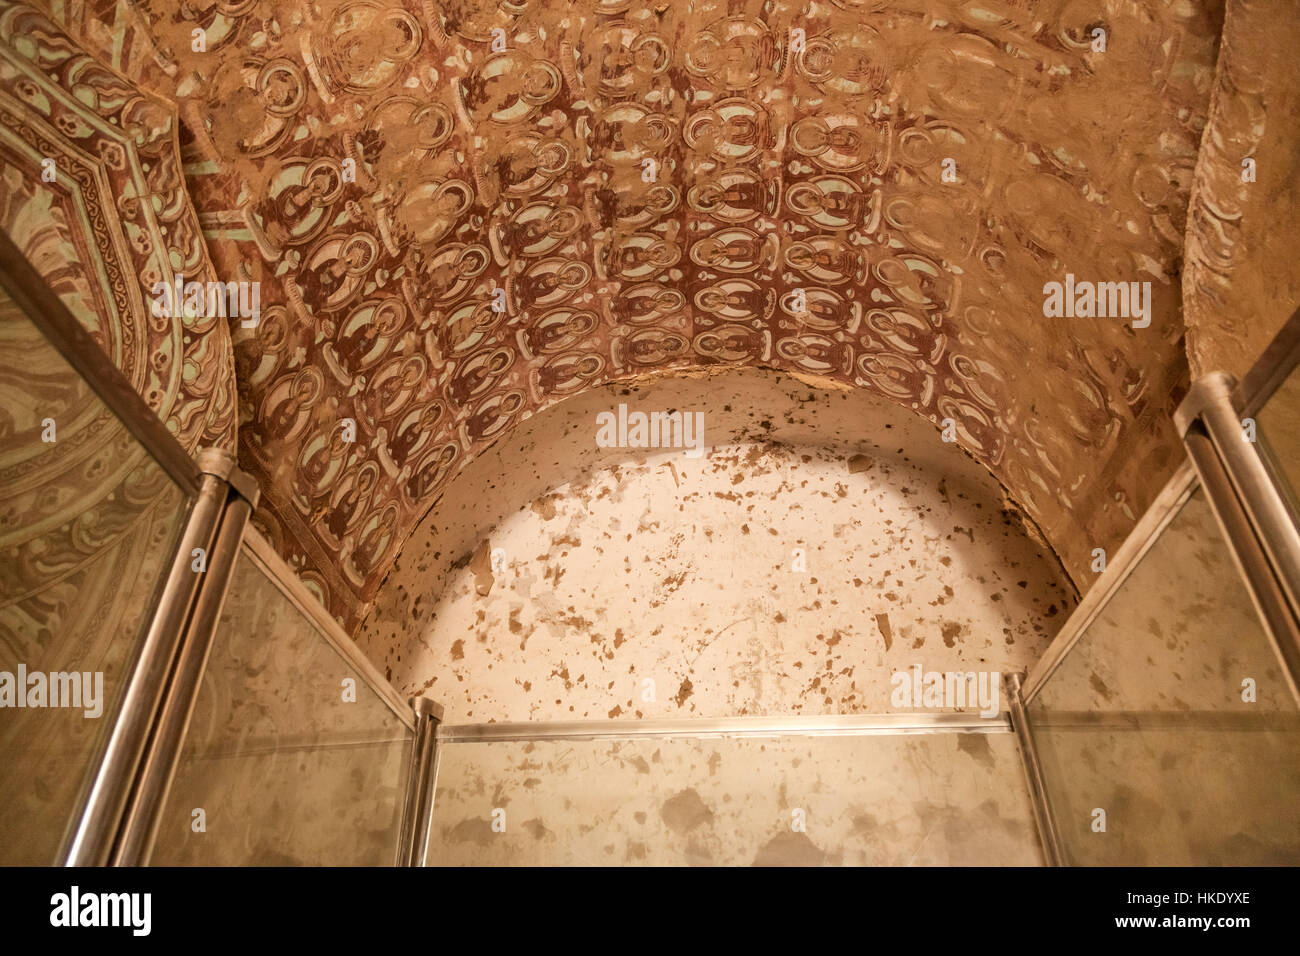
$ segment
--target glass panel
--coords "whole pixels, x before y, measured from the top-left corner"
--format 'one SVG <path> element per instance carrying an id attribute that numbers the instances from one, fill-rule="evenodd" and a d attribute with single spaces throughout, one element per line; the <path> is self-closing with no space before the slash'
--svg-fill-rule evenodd
<path id="1" fill-rule="evenodd" d="M 441 744 L 429 865 L 1037 865 L 1041 860 L 1015 738 L 1009 733 L 948 732 L 925 734 L 565 741 L 445 743 Z M 794 829 L 801 810 L 805 830 Z"/>
<path id="2" fill-rule="evenodd" d="M 1272 459 L 1276 472 L 1284 478 L 1289 486 L 1294 507 L 1296 489 L 1300 489 L 1300 429 L 1296 428 L 1300 421 L 1300 366 L 1296 367 L 1268 399 L 1257 416 L 1258 434 L 1257 438 L 1265 448 L 1267 456 Z"/>
<path id="3" fill-rule="evenodd" d="M 1202 491 L 1198 487 L 1027 708 L 1067 863 L 1096 865 L 1238 865 L 1300 862 L 1300 728 L 1295 701 Z"/>
<path id="4" fill-rule="evenodd" d="M 235 569 L 178 770 L 161 821 L 152 865 L 390 865 L 394 864 L 412 732 L 286 596 L 246 548 Z"/>
<path id="5" fill-rule="evenodd" d="M 56 859 L 91 757 L 110 729 L 124 674 L 136 650 L 187 513 L 188 499 L 19 308 L 0 290 L 0 768 L 0 865 L 52 864 Z"/>

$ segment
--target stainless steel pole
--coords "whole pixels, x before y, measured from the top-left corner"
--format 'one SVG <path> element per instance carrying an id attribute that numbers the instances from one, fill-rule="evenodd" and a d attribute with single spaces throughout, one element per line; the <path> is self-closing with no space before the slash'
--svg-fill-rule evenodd
<path id="1" fill-rule="evenodd" d="M 199 453 L 200 489 L 179 542 L 144 641 L 128 674 L 126 689 L 107 742 L 96 760 L 64 848 L 63 861 L 68 866 L 135 865 L 145 861 L 183 740 L 244 529 L 257 496 L 256 485 L 235 467 L 234 457 L 218 449 L 206 449 Z"/>
<path id="2" fill-rule="evenodd" d="M 1300 703 L 1300 531 L 1275 478 L 1255 443 L 1246 440 L 1235 398 L 1233 378 L 1225 373 L 1217 373 L 1198 380 L 1174 418 L 1223 532 L 1283 666 L 1293 695 Z"/>
<path id="3" fill-rule="evenodd" d="M 1003 675 L 1004 686 L 1007 694 L 1010 720 L 1018 741 L 1036 823 L 1045 857 L 1050 866 L 1064 866 L 1059 836 L 1051 809 L 1041 765 L 1021 693 L 1023 676 L 1017 672 Z"/>
<path id="4" fill-rule="evenodd" d="M 398 844 L 397 866 L 424 867 L 432 816 L 436 782 L 437 758 L 437 730 L 445 713 L 441 706 L 426 698 L 418 698 L 412 702 L 416 717 L 416 729 L 407 781 L 407 792 Z"/>
<path id="5" fill-rule="evenodd" d="M 128 672 L 125 689 L 107 740 L 93 760 L 88 782 L 83 791 L 61 854 L 65 866 L 100 866 L 109 862 L 124 810 L 153 729 L 156 715 L 202 576 L 193 569 L 197 548 L 209 554 L 226 504 L 229 486 L 214 474 L 205 474 L 179 541 L 145 637 Z"/>
<path id="6" fill-rule="evenodd" d="M 119 866 L 145 865 L 152 850 L 171 783 L 178 765 L 222 609 L 231 581 L 246 527 L 258 497 L 256 483 L 235 469 L 233 457 L 209 465 L 221 468 L 234 493 L 224 513 L 216 541 L 208 557 L 206 572 L 178 653 L 176 663 L 158 710 L 157 722 L 139 771 L 110 862 Z"/>

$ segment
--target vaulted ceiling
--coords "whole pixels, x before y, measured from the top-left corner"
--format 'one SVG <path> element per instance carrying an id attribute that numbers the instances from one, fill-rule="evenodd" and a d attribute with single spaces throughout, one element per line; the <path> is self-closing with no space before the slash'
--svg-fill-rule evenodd
<path id="1" fill-rule="evenodd" d="M 593 385 L 671 369 L 727 364 L 768 366 L 882 394 L 936 422 L 953 418 L 962 447 L 993 471 L 1085 587 L 1092 547 L 1115 545 L 1155 493 L 1180 452 L 1168 417 L 1188 383 L 1180 282 L 1189 195 L 1215 81 L 1222 3 L 1040 2 L 648 2 L 581 0 L 575 3 L 216 0 L 176 3 L 52 4 L 50 17 L 78 44 L 133 84 L 176 106 L 187 188 L 218 276 L 261 283 L 262 320 L 254 330 L 233 325 L 241 461 L 263 484 L 259 523 L 331 609 L 349 624 L 361 619 L 405 538 L 454 472 L 524 417 Z M 1144 329 L 1117 318 L 1044 319 L 1043 285 L 1069 274 L 1096 281 L 1150 281 L 1154 320 Z"/>

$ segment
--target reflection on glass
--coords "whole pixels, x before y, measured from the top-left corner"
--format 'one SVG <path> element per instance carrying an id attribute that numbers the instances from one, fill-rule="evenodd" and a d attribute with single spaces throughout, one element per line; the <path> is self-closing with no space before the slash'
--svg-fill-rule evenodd
<path id="1" fill-rule="evenodd" d="M 1093 865 L 1236 865 L 1300 863 L 1300 720 L 1279 661 L 1256 615 L 1202 490 L 1197 489 L 1032 701 L 1028 713 L 1067 863 Z"/>
<path id="2" fill-rule="evenodd" d="M 1296 500 L 1295 494 L 1300 488 L 1300 429 L 1296 428 L 1300 420 L 1300 366 L 1296 367 L 1268 399 L 1257 416 L 1258 433 L 1257 438 L 1274 464 L 1276 472 L 1286 480 L 1294 508 Z M 1295 511 L 1300 515 L 1300 507 Z"/>
<path id="3" fill-rule="evenodd" d="M 1033 865 L 1041 860 L 1015 739 L 1011 734 L 939 733 L 932 734 L 754 738 L 686 738 L 625 740 L 445 743 L 441 747 L 428 862 L 437 865 Z"/>
<path id="4" fill-rule="evenodd" d="M 185 496 L 14 303 L 0 291 L 0 703 L 0 864 L 54 864 L 92 755 L 110 728 L 123 674 L 139 641 L 188 507 Z M 44 706 L 16 706 L 38 702 L 44 685 Z"/>
<path id="5" fill-rule="evenodd" d="M 163 813 L 152 865 L 393 865 L 412 733 L 295 606 L 245 548 L 236 566 L 177 773 Z"/>

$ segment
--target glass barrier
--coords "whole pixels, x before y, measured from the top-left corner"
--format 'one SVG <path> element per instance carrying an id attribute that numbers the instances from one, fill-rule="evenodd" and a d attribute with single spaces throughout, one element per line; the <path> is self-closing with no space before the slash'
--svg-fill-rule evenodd
<path id="1" fill-rule="evenodd" d="M 432 865 L 1036 865 L 1042 862 L 1016 742 L 1012 733 L 951 732 L 836 736 L 731 737 L 441 742 L 427 862 Z"/>
<path id="2" fill-rule="evenodd" d="M 1300 863 L 1300 716 L 1275 650 L 1262 627 L 1202 489 L 1196 488 L 1026 707 L 1065 863 L 1079 865 L 1235 865 Z"/>
<path id="3" fill-rule="evenodd" d="M 1274 473 L 1285 480 L 1280 482 L 1295 514 L 1300 514 L 1300 507 L 1297 507 L 1296 491 L 1300 489 L 1300 429 L 1296 428 L 1300 420 L 1300 366 L 1296 366 L 1279 385 L 1257 414 L 1258 440 L 1262 447 L 1266 458 L 1271 459 Z"/>
<path id="4" fill-rule="evenodd" d="M 413 733 L 296 605 L 245 544 L 218 626 L 184 749 L 163 813 L 151 865 L 390 865 L 394 864 Z"/>
<path id="5" fill-rule="evenodd" d="M 55 864 L 92 757 L 111 729 L 124 677 L 138 648 L 188 510 L 188 498 L 12 300 L 0 290 L 0 768 L 0 865 Z"/>

